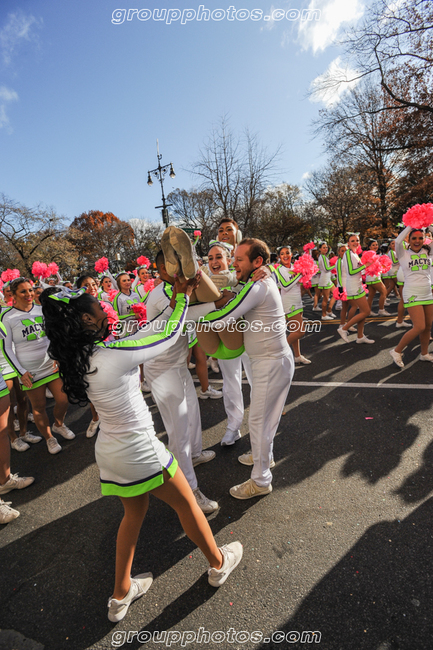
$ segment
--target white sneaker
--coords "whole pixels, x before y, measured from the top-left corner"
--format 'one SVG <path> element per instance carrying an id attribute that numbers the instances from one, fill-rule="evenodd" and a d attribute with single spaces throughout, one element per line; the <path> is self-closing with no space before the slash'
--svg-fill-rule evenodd
<path id="1" fill-rule="evenodd" d="M 412 324 L 406 321 L 404 321 L 400 323 L 396 322 L 396 328 L 412 328 Z"/>
<path id="2" fill-rule="evenodd" d="M 215 399 L 219 399 L 223 397 L 223 395 L 222 391 L 215 390 L 209 383 L 209 387 L 206 391 L 202 391 L 202 389 L 200 389 L 198 397 L 201 399 L 209 399 L 207 398 Z"/>
<path id="3" fill-rule="evenodd" d="M 385 310 L 387 309 L 379 309 L 378 311 L 378 315 L 383 316 L 391 316 L 391 314 L 390 313 Z"/>
<path id="4" fill-rule="evenodd" d="M 22 489 L 27 487 L 34 482 L 34 477 L 19 477 L 18 474 L 10 474 L 8 481 L 4 485 L 0 485 L 0 495 L 5 494 L 15 489 Z"/>
<path id="5" fill-rule="evenodd" d="M 313 311 L 322 311 L 322 308 L 318 306 L 317 307 L 313 307 L 312 310 Z"/>
<path id="6" fill-rule="evenodd" d="M 209 361 L 209 365 L 212 371 L 217 374 L 220 373 L 220 369 L 217 360 L 211 357 L 208 361 Z"/>
<path id="7" fill-rule="evenodd" d="M 97 433 L 100 423 L 99 418 L 97 421 L 93 421 L 93 420 L 90 422 L 86 431 L 86 436 L 87 438 L 91 438 Z"/>
<path id="8" fill-rule="evenodd" d="M 311 364 L 311 360 L 308 359 L 302 355 L 299 356 L 294 358 L 295 363 L 300 363 L 306 365 Z"/>
<path id="9" fill-rule="evenodd" d="M 151 392 L 151 390 L 145 379 L 141 382 L 141 390 L 143 393 L 150 394 Z"/>
<path id="10" fill-rule="evenodd" d="M 35 435 L 27 431 L 24 435 L 20 436 L 20 439 L 25 441 L 27 443 L 35 444 L 41 441 L 42 437 L 38 435 Z"/>
<path id="11" fill-rule="evenodd" d="M 196 368 L 196 365 L 195 364 L 190 362 L 189 364 L 188 362 L 188 369 L 190 369 L 191 370 Z"/>
<path id="12" fill-rule="evenodd" d="M 197 503 L 204 514 L 210 514 L 216 511 L 219 507 L 218 503 L 214 501 L 209 499 L 202 493 L 198 487 L 193 490 L 193 493 L 196 499 Z"/>
<path id="13" fill-rule="evenodd" d="M 322 316 L 321 320 L 324 321 L 330 321 L 334 320 L 332 316 L 328 315 L 324 315 L 326 316 Z"/>
<path id="14" fill-rule="evenodd" d="M 45 395 L 46 393 L 46 398 L 50 399 L 54 399 L 54 397 L 52 393 L 49 388 L 46 388 Z"/>
<path id="15" fill-rule="evenodd" d="M 343 301 L 339 300 L 335 303 L 335 309 L 340 311 L 342 308 L 342 302 Z"/>
<path id="16" fill-rule="evenodd" d="M 395 349 L 393 349 L 389 351 L 389 352 L 397 366 L 401 368 L 404 368 L 403 356 L 402 354 L 395 351 Z"/>
<path id="17" fill-rule="evenodd" d="M 15 440 L 10 443 L 12 448 L 15 450 L 19 452 L 23 452 L 29 449 L 30 445 L 28 444 L 23 440 L 19 437 L 18 436 Z"/>
<path id="18" fill-rule="evenodd" d="M 425 354 L 427 355 L 422 355 L 421 353 L 419 359 L 422 361 L 428 361 L 433 362 L 433 355 L 429 353 Z"/>
<path id="19" fill-rule="evenodd" d="M 252 451 L 251 450 L 246 453 L 238 457 L 238 460 L 241 464 L 249 466 L 253 466 L 254 464 L 252 453 Z M 273 456 L 272 456 L 270 464 L 270 469 L 274 468 L 275 466 L 275 462 Z"/>
<path id="20" fill-rule="evenodd" d="M 332 312 L 327 312 L 327 314 L 325 315 L 332 317 L 330 318 L 335 319 L 338 317 Z"/>
<path id="21" fill-rule="evenodd" d="M 15 519 L 20 515 L 19 511 L 15 510 L 10 507 L 11 502 L 6 502 L 0 499 L 0 524 L 5 524 Z"/>
<path id="22" fill-rule="evenodd" d="M 221 446 L 230 446 L 234 444 L 235 442 L 241 438 L 241 435 L 239 430 L 234 431 L 229 429 L 227 429 L 223 438 L 221 441 Z"/>
<path id="23" fill-rule="evenodd" d="M 15 432 L 19 432 L 20 428 L 19 420 L 18 419 L 14 419 L 13 423 L 14 429 Z"/>
<path id="24" fill-rule="evenodd" d="M 387 306 L 389 306 L 391 303 L 390 299 L 386 298 L 384 305 Z"/>
<path id="25" fill-rule="evenodd" d="M 375 343 L 375 341 L 371 339 L 370 339 L 365 335 L 364 334 L 361 338 L 357 338 L 356 341 L 356 343 L 361 344 L 371 344 Z"/>
<path id="26" fill-rule="evenodd" d="M 28 422 L 30 422 L 34 423 L 35 422 L 33 413 L 31 412 L 29 412 L 27 418 Z"/>
<path id="27" fill-rule="evenodd" d="M 55 425 L 57 424 L 53 424 L 52 428 L 52 432 L 59 434 L 64 438 L 70 440 L 75 438 L 75 434 L 64 424 L 60 426 Z"/>
<path id="28" fill-rule="evenodd" d="M 240 542 L 236 541 L 224 546 L 219 549 L 221 551 L 223 558 L 223 563 L 221 569 L 217 569 L 210 567 L 208 570 L 208 581 L 211 586 L 218 587 L 222 585 L 227 579 L 230 574 L 239 564 L 242 558 L 243 552 L 243 548 Z"/>
<path id="29" fill-rule="evenodd" d="M 46 440 L 47 447 L 50 454 L 56 454 L 63 450 L 62 449 L 62 448 L 55 437 L 52 436 Z"/>
<path id="30" fill-rule="evenodd" d="M 350 328 L 349 326 L 348 332 L 352 332 L 356 333 L 357 331 L 357 327 L 355 326 L 351 326 Z"/>
<path id="31" fill-rule="evenodd" d="M 216 454 L 214 451 L 210 450 L 203 450 L 200 455 L 200 456 L 193 458 L 192 459 L 192 463 L 193 467 L 195 467 L 201 464 L 207 463 L 215 458 Z"/>
<path id="32" fill-rule="evenodd" d="M 375 312 L 371 311 L 369 314 L 369 317 L 375 317 L 379 315 L 379 312 Z"/>
<path id="33" fill-rule="evenodd" d="M 349 336 L 347 331 L 342 329 L 341 325 L 339 328 L 338 326 L 337 332 L 343 340 L 344 342 L 349 343 Z"/>
<path id="34" fill-rule="evenodd" d="M 112 622 L 120 622 L 126 615 L 130 604 L 145 594 L 149 589 L 153 581 L 153 575 L 150 573 L 143 573 L 131 578 L 131 586 L 126 596 L 121 600 L 117 600 L 111 597 L 108 601 L 108 619 Z"/>

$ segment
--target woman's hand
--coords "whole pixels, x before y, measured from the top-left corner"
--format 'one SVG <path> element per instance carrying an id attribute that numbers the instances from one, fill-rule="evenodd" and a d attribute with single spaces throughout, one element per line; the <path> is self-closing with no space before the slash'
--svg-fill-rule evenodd
<path id="1" fill-rule="evenodd" d="M 264 280 L 270 277 L 271 277 L 271 273 L 270 269 L 266 266 L 263 266 L 258 268 L 253 272 L 252 276 L 252 280 L 255 282 L 260 280 Z"/>
<path id="2" fill-rule="evenodd" d="M 33 384 L 33 378 L 32 374 L 28 371 L 26 371 L 21 377 L 21 383 L 27 388 L 32 388 Z"/>
<path id="3" fill-rule="evenodd" d="M 175 276 L 175 281 L 173 289 L 173 294 L 172 298 L 170 302 L 170 307 L 174 309 L 175 305 L 175 298 L 177 294 L 185 294 L 190 297 L 195 288 L 196 289 L 200 282 L 201 272 L 199 271 L 194 278 L 188 280 L 183 277 L 179 278 L 178 276 Z"/>
<path id="4" fill-rule="evenodd" d="M 221 298 L 215 301 L 215 306 L 217 309 L 221 309 L 226 304 L 236 296 L 236 294 L 225 289 L 221 292 Z"/>

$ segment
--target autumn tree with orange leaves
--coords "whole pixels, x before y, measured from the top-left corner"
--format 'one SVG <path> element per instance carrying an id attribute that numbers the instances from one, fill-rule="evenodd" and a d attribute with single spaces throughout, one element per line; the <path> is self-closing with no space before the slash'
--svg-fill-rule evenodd
<path id="1" fill-rule="evenodd" d="M 111 212 L 105 213 L 101 211 L 88 211 L 75 218 L 69 228 L 68 239 L 76 248 L 78 255 L 80 268 L 92 268 L 96 260 L 103 256 L 107 257 L 110 261 L 116 259 L 118 253 L 122 261 L 126 262 L 125 258 L 134 243 L 134 233 L 130 223 L 121 220 Z"/>

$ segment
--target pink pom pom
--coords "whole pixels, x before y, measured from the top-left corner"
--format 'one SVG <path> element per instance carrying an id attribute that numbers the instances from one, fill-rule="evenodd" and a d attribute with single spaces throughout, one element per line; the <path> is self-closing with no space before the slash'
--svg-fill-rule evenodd
<path id="1" fill-rule="evenodd" d="M 112 326 L 119 321 L 118 315 L 116 311 L 113 309 L 112 305 L 104 301 L 101 301 L 100 304 L 102 308 L 106 313 L 108 317 L 108 322 L 110 326 Z"/>
<path id="2" fill-rule="evenodd" d="M 334 287 L 332 294 L 335 300 L 341 300 L 341 298 L 340 291 L 338 287 Z"/>
<path id="3" fill-rule="evenodd" d="M 356 250 L 356 254 L 361 255 L 362 253 L 362 247 L 359 245 Z"/>
<path id="4" fill-rule="evenodd" d="M 432 239 L 428 238 L 427 239 L 426 237 L 424 242 L 426 245 L 430 245 L 432 243 Z"/>
<path id="5" fill-rule="evenodd" d="M 19 269 L 8 269 L 1 273 L 1 279 L 5 282 L 10 282 L 15 279 L 21 276 Z"/>
<path id="6" fill-rule="evenodd" d="M 311 280 L 305 280 L 307 281 L 302 281 L 302 284 L 305 289 L 310 289 L 312 286 Z"/>
<path id="7" fill-rule="evenodd" d="M 369 291 L 366 285 L 364 284 L 362 285 L 363 289 L 368 296 Z"/>
<path id="8" fill-rule="evenodd" d="M 151 291 L 153 290 L 155 286 L 155 282 L 154 279 L 149 279 L 143 284 L 143 288 L 145 292 Z"/>
<path id="9" fill-rule="evenodd" d="M 110 302 L 114 302 L 113 301 L 115 297 L 115 296 L 120 292 L 115 289 L 111 289 L 107 294 L 110 301 Z"/>
<path id="10" fill-rule="evenodd" d="M 330 258 L 329 263 L 330 265 L 335 267 L 336 264 L 338 260 L 338 257 L 336 256 L 332 256 L 334 257 Z M 337 269 L 333 267 L 332 272 L 335 276 L 337 273 Z"/>
<path id="11" fill-rule="evenodd" d="M 200 230 L 195 230 L 193 234 L 194 234 L 194 237 L 201 237 L 202 234 Z"/>
<path id="12" fill-rule="evenodd" d="M 380 259 L 380 263 L 382 268 L 382 273 L 386 273 L 390 270 L 392 266 L 392 262 L 390 258 L 386 255 L 381 255 L 379 259 Z"/>
<path id="13" fill-rule="evenodd" d="M 303 276 L 303 280 L 310 281 L 311 279 L 319 270 L 317 265 L 309 254 L 306 253 L 301 256 L 298 259 L 293 265 L 293 269 L 296 274 L 299 273 Z"/>
<path id="14" fill-rule="evenodd" d="M 418 204 L 409 209 L 403 216 L 402 220 L 405 225 L 410 227 L 414 229 L 419 229 L 427 227 L 433 223 L 433 204 L 429 203 L 425 203 L 423 204 Z"/>
<path id="15" fill-rule="evenodd" d="M 106 257 L 102 257 L 95 262 L 95 271 L 99 273 L 102 273 L 107 270 L 109 266 L 109 262 L 107 258 Z"/>
<path id="16" fill-rule="evenodd" d="M 45 278 L 49 276 L 47 274 L 48 272 L 47 265 L 38 261 L 35 261 L 32 266 L 32 274 L 36 277 L 41 277 Z"/>
<path id="17" fill-rule="evenodd" d="M 132 309 L 139 323 L 139 325 L 145 324 L 147 320 L 147 313 L 146 306 L 142 303 L 137 303 L 133 305 L 132 304 Z"/>
<path id="18" fill-rule="evenodd" d="M 361 257 L 361 262 L 364 266 L 364 264 L 368 264 L 372 262 L 376 259 L 377 256 L 375 252 L 371 250 L 364 252 Z"/>
<path id="19" fill-rule="evenodd" d="M 137 258 L 137 264 L 140 266 L 144 266 L 148 269 L 150 267 L 151 263 L 149 259 L 145 256 L 139 256 L 141 257 Z"/>
<path id="20" fill-rule="evenodd" d="M 308 243 L 303 246 L 303 250 L 306 252 L 310 251 L 308 250 L 312 250 L 316 247 L 315 246 L 314 242 L 309 242 L 311 243 Z"/>
<path id="21" fill-rule="evenodd" d="M 136 276 L 137 276 L 137 269 L 135 269 L 131 272 Z"/>
<path id="22" fill-rule="evenodd" d="M 377 276 L 382 273 L 382 269 L 381 256 L 378 256 L 375 252 L 370 250 L 363 253 L 361 259 L 361 263 L 367 266 L 366 274 L 370 276 Z"/>
<path id="23" fill-rule="evenodd" d="M 48 277 L 52 275 L 56 275 L 58 273 L 59 269 L 58 265 L 56 263 L 52 262 L 53 263 L 48 264 L 47 269 L 49 276 L 46 277 Z"/>
<path id="24" fill-rule="evenodd" d="M 0 291 L 3 287 L 4 282 L 3 284 L 3 282 L 4 281 L 0 279 Z"/>

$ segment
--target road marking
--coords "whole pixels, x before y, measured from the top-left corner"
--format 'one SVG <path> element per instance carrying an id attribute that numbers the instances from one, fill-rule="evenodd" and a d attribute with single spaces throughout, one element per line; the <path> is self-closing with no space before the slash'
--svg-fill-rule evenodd
<path id="1" fill-rule="evenodd" d="M 433 390 L 433 384 L 415 384 L 377 383 L 340 382 L 336 382 L 292 381 L 291 386 L 310 387 L 333 387 L 337 388 L 341 387 L 346 388 L 376 388 L 383 389 L 381 388 L 396 389 L 413 389 L 418 390 L 420 389 Z M 209 382 L 213 384 L 223 384 L 223 379 L 209 379 Z M 248 380 L 243 379 L 241 384 L 248 385 Z M 199 380 L 194 377 L 194 383 L 198 384 Z"/>

